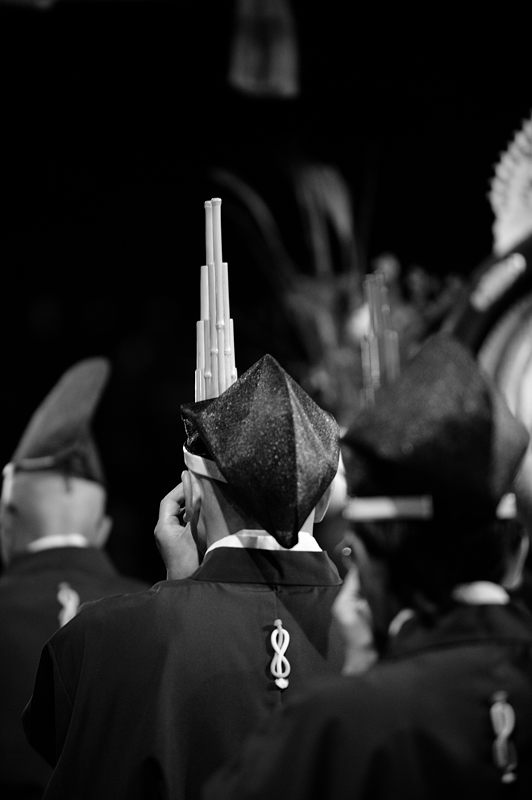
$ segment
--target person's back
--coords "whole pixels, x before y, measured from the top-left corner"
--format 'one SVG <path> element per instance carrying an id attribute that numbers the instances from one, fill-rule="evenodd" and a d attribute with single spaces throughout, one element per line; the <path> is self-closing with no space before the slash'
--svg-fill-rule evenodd
<path id="1" fill-rule="evenodd" d="M 28 739 L 56 767 L 45 797 L 128 798 L 196 798 L 206 777 L 240 747 L 252 728 L 301 689 L 309 678 L 340 671 L 342 650 L 338 632 L 331 629 L 331 607 L 341 584 L 337 569 L 312 537 L 313 520 L 325 511 L 327 494 L 338 465 L 338 429 L 333 419 L 320 409 L 270 356 L 263 357 L 217 398 L 181 406 L 187 432 L 183 481 L 172 495 L 172 502 L 186 506 L 187 528 L 174 519 L 177 534 L 194 535 L 202 564 L 188 577 L 174 580 L 171 568 L 167 579 L 143 593 L 89 603 L 70 624 L 55 634 L 43 652 L 32 699 L 24 715 Z"/>
<path id="2" fill-rule="evenodd" d="M 22 712 L 30 696 L 42 647 L 51 635 L 74 616 L 83 602 L 112 594 L 137 591 L 146 587 L 142 581 L 119 574 L 103 549 L 109 532 L 110 521 L 105 512 L 106 488 L 97 454 L 89 437 L 85 426 L 94 410 L 108 375 L 108 365 L 103 359 L 88 359 L 70 369 L 43 402 L 32 418 L 4 474 L 2 492 L 0 537 L 3 565 L 0 581 L 0 703 L 2 710 L 0 728 L 0 795 L 7 800 L 41 797 L 51 771 L 49 765 L 28 744 L 22 726 Z M 85 397 L 78 403 L 80 389 Z M 64 414 L 64 403 L 70 408 Z"/>
<path id="3" fill-rule="evenodd" d="M 422 348 L 398 381 L 378 393 L 375 405 L 359 413 L 342 439 L 349 496 L 345 514 L 354 526 L 344 545 L 354 560 L 332 610 L 350 633 L 344 675 L 320 680 L 255 735 L 204 789 L 204 800 L 328 799 L 351 798 L 421 800 L 428 798 L 527 798 L 532 793 L 532 615 L 511 596 L 519 582 L 528 542 L 523 530 L 496 519 L 509 511 L 507 494 L 526 449 L 529 436 L 478 370 L 470 353 L 451 339 L 435 337 Z M 361 636 L 370 626 L 378 659 L 360 651 Z"/>
<path id="4" fill-rule="evenodd" d="M 357 797 L 363 800 L 446 800 L 450 797 L 463 800 L 473 795 L 488 800 L 509 796 L 526 800 L 532 787 L 532 685 L 532 622 L 527 610 L 493 604 L 457 607 L 434 625 L 405 624 L 385 658 L 364 674 L 323 679 L 285 709 L 284 718 L 278 718 L 265 732 L 250 739 L 239 763 L 231 758 L 229 767 L 213 777 L 203 796 L 208 800 L 285 800 L 337 800 Z"/>

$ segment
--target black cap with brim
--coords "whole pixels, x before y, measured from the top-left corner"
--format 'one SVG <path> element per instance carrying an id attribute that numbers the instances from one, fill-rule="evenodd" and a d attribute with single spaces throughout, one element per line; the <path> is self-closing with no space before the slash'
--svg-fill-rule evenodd
<path id="1" fill-rule="evenodd" d="M 417 511 L 430 499 L 431 516 L 445 518 L 459 516 L 463 518 L 493 517 L 501 499 L 510 488 L 527 447 L 529 435 L 524 425 L 515 418 L 489 377 L 483 373 L 471 352 L 450 335 L 439 333 L 428 339 L 405 367 L 401 376 L 394 382 L 378 390 L 375 403 L 359 412 L 341 440 L 349 495 L 355 497 L 422 498 Z M 413 517 L 425 517 L 420 513 L 414 513 Z"/>
<path id="2" fill-rule="evenodd" d="M 290 548 L 297 543 L 299 530 L 332 481 L 337 471 L 339 455 L 339 430 L 335 420 L 315 403 L 312 399 L 272 356 L 267 353 L 217 398 L 180 406 L 187 436 L 186 449 L 190 453 L 211 459 L 227 483 L 227 489 L 239 507 L 256 520 L 285 547 Z"/>
<path id="3" fill-rule="evenodd" d="M 110 365 L 107 359 L 98 357 L 81 360 L 66 371 L 32 416 L 11 459 L 10 466 L 13 471 L 55 470 L 67 475 L 86 479 L 105 485 L 105 473 L 90 427 L 93 416 L 110 374 Z"/>

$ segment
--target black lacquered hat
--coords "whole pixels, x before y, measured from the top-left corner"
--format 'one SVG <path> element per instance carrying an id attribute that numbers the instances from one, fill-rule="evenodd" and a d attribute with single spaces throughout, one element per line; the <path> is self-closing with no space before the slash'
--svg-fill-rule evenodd
<path id="1" fill-rule="evenodd" d="M 110 375 L 110 365 L 107 359 L 96 357 L 80 361 L 66 371 L 33 414 L 8 465 L 3 470 L 6 479 L 8 472 L 46 470 L 60 471 L 69 476 L 84 478 L 105 485 L 105 475 L 100 456 L 91 431 L 91 422 Z"/>
<path id="2" fill-rule="evenodd" d="M 290 548 L 297 543 L 299 530 L 335 476 L 339 457 L 339 429 L 333 417 L 318 406 L 311 398 L 271 355 L 265 354 L 218 397 L 180 406 L 186 433 L 185 462 L 192 470 L 224 482 L 235 501 L 245 512 L 252 516 L 285 547 Z"/>
<path id="3" fill-rule="evenodd" d="M 505 401 L 488 376 L 483 373 L 471 352 L 449 334 L 438 333 L 429 338 L 405 367 L 397 380 L 377 391 L 375 403 L 359 412 L 341 440 L 350 502 L 345 515 L 352 519 L 392 517 L 493 517 L 502 498 L 509 490 L 528 445 L 529 435 L 525 427 L 510 411 Z M 376 498 L 388 500 L 388 513 L 382 509 L 387 506 L 376 502 Z"/>

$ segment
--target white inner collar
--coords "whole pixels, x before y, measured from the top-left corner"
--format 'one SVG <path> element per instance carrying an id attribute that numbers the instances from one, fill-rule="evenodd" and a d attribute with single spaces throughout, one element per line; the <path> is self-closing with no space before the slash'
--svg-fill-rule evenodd
<path id="1" fill-rule="evenodd" d="M 510 598 L 507 592 L 501 585 L 486 581 L 477 581 L 457 585 L 452 592 L 452 596 L 456 601 L 472 605 L 481 604 L 507 604 Z"/>
<path id="2" fill-rule="evenodd" d="M 76 533 L 62 535 L 58 534 L 44 537 L 32 541 L 27 547 L 28 552 L 33 552 L 60 547 L 88 547 L 89 543 L 83 535 Z"/>
<path id="3" fill-rule="evenodd" d="M 279 544 L 275 538 L 265 531 L 261 530 L 242 530 L 237 533 L 226 536 L 215 542 L 206 550 L 206 554 L 212 550 L 221 547 L 244 548 L 250 549 L 275 550 L 287 551 L 288 549 Z M 313 535 L 305 531 L 300 531 L 298 535 L 298 543 L 288 550 L 292 551 L 321 552 L 321 548 Z"/>
<path id="4" fill-rule="evenodd" d="M 487 581 L 477 581 L 469 583 L 459 584 L 452 590 L 451 595 L 454 600 L 469 605 L 503 605 L 508 603 L 510 599 L 508 592 L 500 585 Z M 400 610 L 392 620 L 389 626 L 388 631 L 391 636 L 395 636 L 407 620 L 416 615 L 413 609 L 405 608 Z"/>

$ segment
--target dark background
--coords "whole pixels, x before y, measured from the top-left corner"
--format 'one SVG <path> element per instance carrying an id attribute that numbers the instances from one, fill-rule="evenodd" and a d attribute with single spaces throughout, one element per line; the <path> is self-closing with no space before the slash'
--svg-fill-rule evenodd
<path id="1" fill-rule="evenodd" d="M 1 150 L 0 155 L 0 296 L 3 331 L 0 458 L 8 461 L 31 414 L 67 366 L 88 355 L 106 355 L 114 370 L 94 423 L 110 483 L 110 508 L 116 520 L 109 550 L 122 569 L 154 581 L 163 575 L 152 537 L 160 498 L 179 481 L 183 437 L 178 404 L 192 399 L 199 268 L 204 260 L 203 201 L 212 196 L 209 168 L 220 164 L 252 173 L 283 218 L 287 202 L 275 179 L 279 157 L 295 154 L 335 164 L 351 188 L 363 270 L 383 251 L 392 251 L 404 265 L 416 263 L 439 275 L 454 272 L 467 277 L 490 252 L 492 215 L 486 197 L 494 163 L 532 107 L 529 47 L 518 16 L 506 11 L 507 20 L 456 16 L 392 17 L 383 9 L 364 11 L 348 2 L 294 2 L 301 67 L 301 91 L 297 100 L 257 100 L 238 94 L 227 85 L 227 69 L 236 3 L 219 0 L 208 2 L 59 2 L 47 9 L 13 1 L 0 3 Z M 266 350 L 282 357 L 291 345 L 271 338 L 272 284 L 240 256 L 237 226 L 224 227 L 224 256 L 230 265 L 232 311 L 235 322 L 237 364 L 241 373 Z"/>

